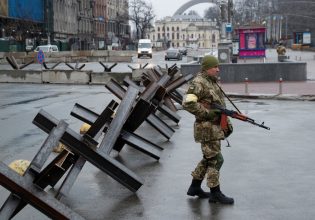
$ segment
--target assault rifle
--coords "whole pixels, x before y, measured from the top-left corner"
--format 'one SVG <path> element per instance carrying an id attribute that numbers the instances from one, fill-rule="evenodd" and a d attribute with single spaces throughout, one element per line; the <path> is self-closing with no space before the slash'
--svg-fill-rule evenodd
<path id="1" fill-rule="evenodd" d="M 245 121 L 250 123 L 254 125 L 265 129 L 270 130 L 270 128 L 264 125 L 264 122 L 263 122 L 260 124 L 256 123 L 254 119 L 248 117 L 236 111 L 232 110 L 225 109 L 224 107 L 218 104 L 215 103 L 211 106 L 215 109 L 217 109 L 221 111 L 221 113 L 227 116 L 238 119 L 242 121 Z"/>

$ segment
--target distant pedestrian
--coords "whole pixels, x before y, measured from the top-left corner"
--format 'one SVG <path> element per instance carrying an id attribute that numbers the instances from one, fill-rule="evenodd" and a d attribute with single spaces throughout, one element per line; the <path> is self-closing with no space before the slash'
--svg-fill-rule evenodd
<path id="1" fill-rule="evenodd" d="M 234 204 L 234 199 L 226 196 L 221 192 L 219 179 L 220 173 L 220 169 L 224 161 L 221 151 L 221 141 L 230 135 L 233 130 L 232 124 L 226 116 L 221 114 L 219 110 L 211 108 L 214 103 L 225 107 L 224 95 L 217 83 L 219 70 L 219 63 L 217 58 L 213 56 L 208 55 L 203 58 L 201 63 L 202 67 L 201 72 L 194 78 L 189 87 L 183 102 L 184 109 L 195 115 L 194 132 L 194 137 L 196 142 L 201 143 L 201 149 L 204 156 L 192 173 L 192 182 L 188 190 L 187 194 L 191 196 L 197 196 L 200 198 L 209 198 L 209 203 L 218 202 L 224 204 Z M 202 191 L 201 184 L 207 174 L 207 185 L 210 189 L 210 193 Z M 224 125 L 221 124 L 224 117 Z"/>

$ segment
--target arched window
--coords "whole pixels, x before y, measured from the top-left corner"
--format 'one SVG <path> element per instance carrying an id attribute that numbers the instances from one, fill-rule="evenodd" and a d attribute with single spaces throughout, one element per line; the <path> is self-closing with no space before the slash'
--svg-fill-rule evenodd
<path id="1" fill-rule="evenodd" d="M 177 25 L 177 31 L 179 31 L 179 27 Z"/>
<path id="2" fill-rule="evenodd" d="M 172 27 L 172 31 L 174 31 L 174 27 Z"/>
<path id="3" fill-rule="evenodd" d="M 158 27 L 157 30 L 160 31 L 160 27 Z"/>
<path id="4" fill-rule="evenodd" d="M 215 34 L 212 34 L 212 43 L 215 43 L 216 42 L 216 38 Z"/>

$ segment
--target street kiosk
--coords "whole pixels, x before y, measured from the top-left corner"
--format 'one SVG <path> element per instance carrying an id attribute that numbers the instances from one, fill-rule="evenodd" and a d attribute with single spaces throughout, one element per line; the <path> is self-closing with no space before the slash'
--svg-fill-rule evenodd
<path id="1" fill-rule="evenodd" d="M 236 29 L 239 39 L 239 58 L 259 58 L 264 57 L 266 56 L 265 49 L 265 38 L 266 28 L 264 27 L 239 27 L 241 28 Z"/>

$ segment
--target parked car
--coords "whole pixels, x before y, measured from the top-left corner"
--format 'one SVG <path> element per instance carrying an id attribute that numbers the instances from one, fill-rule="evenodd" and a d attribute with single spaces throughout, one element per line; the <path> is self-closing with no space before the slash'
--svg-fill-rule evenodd
<path id="1" fill-rule="evenodd" d="M 187 48 L 185 47 L 181 47 L 179 48 L 178 48 L 180 52 L 183 56 L 187 56 Z"/>
<path id="2" fill-rule="evenodd" d="M 182 53 L 178 50 L 180 49 L 173 48 L 169 48 L 166 52 L 165 56 L 165 60 L 175 59 L 178 60 L 182 60 Z"/>
<path id="3" fill-rule="evenodd" d="M 35 50 L 35 52 L 39 52 L 37 51 L 42 50 L 44 52 L 59 52 L 59 50 L 57 46 L 55 45 L 40 45 L 42 46 L 37 46 Z"/>

